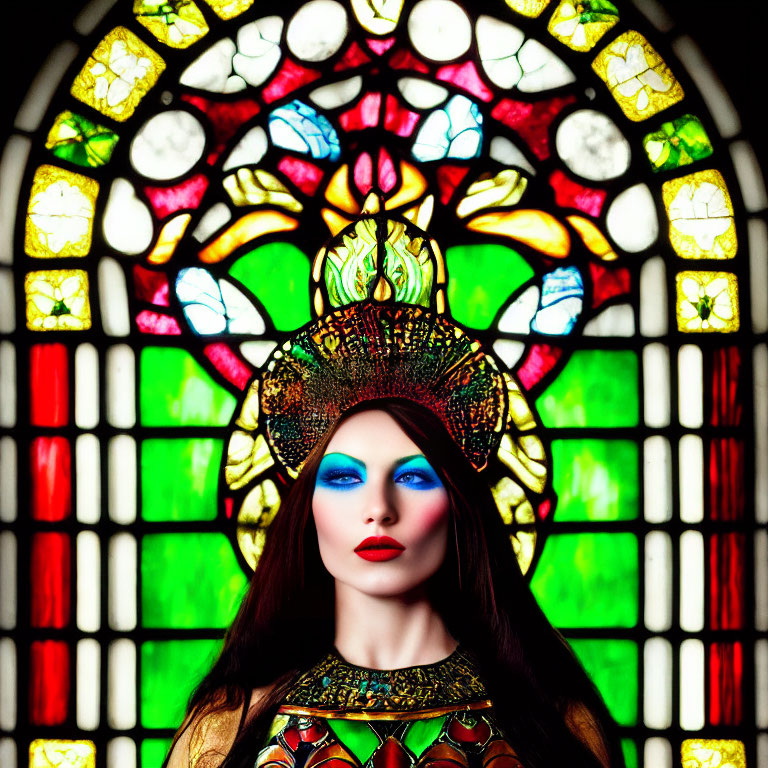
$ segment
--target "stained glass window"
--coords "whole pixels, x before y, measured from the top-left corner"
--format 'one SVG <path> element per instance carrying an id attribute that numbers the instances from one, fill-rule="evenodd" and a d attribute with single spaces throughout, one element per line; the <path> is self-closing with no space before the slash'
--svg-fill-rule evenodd
<path id="1" fill-rule="evenodd" d="M 386 211 L 427 231 L 439 253 L 437 272 L 418 260 L 417 291 L 397 299 L 419 304 L 434 278 L 444 310 L 493 353 L 531 405 L 550 468 L 544 503 L 526 518 L 537 534 L 516 543 L 534 593 L 552 622 L 566 635 L 618 722 L 629 767 L 768 766 L 768 301 L 768 235 L 765 187 L 739 119 L 695 46 L 658 2 L 511 0 L 505 2 L 296 0 L 268 8 L 248 0 L 151 3 L 90 4 L 33 89 L 44 95 L 22 107 L 0 163 L 4 205 L 0 233 L 0 766 L 159 768 L 191 688 L 215 656 L 280 501 L 272 479 L 251 480 L 273 461 L 267 445 L 243 432 L 250 381 L 274 349 L 318 311 L 314 255 L 325 240 L 356 219 L 371 187 L 381 191 Z M 327 274 L 337 271 L 331 303 L 350 298 L 342 263 L 329 254 Z M 515 505 L 519 488 L 499 485 L 496 495 Z M 501 460 L 518 461 L 519 445 L 503 443 Z"/>

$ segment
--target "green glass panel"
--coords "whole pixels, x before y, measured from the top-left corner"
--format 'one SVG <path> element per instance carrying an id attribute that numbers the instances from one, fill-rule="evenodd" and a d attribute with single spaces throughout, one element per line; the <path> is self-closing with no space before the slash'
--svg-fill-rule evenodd
<path id="1" fill-rule="evenodd" d="M 637 723 L 638 650 L 636 643 L 630 640 L 576 639 L 570 639 L 570 643 L 591 678 L 601 693 L 611 714 L 620 726 L 631 726 Z"/>
<path id="2" fill-rule="evenodd" d="M 531 583 L 531 589 L 552 624 L 562 628 L 591 627 L 634 627 L 638 616 L 638 546 L 636 536 L 630 533 L 601 533 L 550 534 L 547 539 Z"/>
<path id="3" fill-rule="evenodd" d="M 190 640 L 152 641 L 141 644 L 140 717 L 142 726 L 148 728 L 176 728 L 181 724 L 187 701 L 192 690 L 211 666 L 220 651 L 222 640 L 196 639 Z"/>
<path id="4" fill-rule="evenodd" d="M 172 743 L 172 739 L 147 739 L 141 742 L 141 768 L 161 768 L 164 759 Z"/>
<path id="5" fill-rule="evenodd" d="M 246 586 L 246 578 L 237 562 L 229 539 L 221 533 L 160 533 L 143 536 L 141 552 L 142 595 L 142 618 L 144 627 L 183 628 L 223 628 L 229 625 L 234 616 Z"/>
<path id="6" fill-rule="evenodd" d="M 552 445 L 553 484 L 558 500 L 556 514 L 557 521 L 607 521 L 636 519 L 638 512 L 638 447 L 635 442 L 626 440 L 608 440 L 585 439 L 581 440 L 553 440 Z"/>
<path id="7" fill-rule="evenodd" d="M 511 248 L 495 244 L 453 246 L 447 249 L 445 256 L 448 275 L 447 299 L 451 314 L 459 322 L 470 328 L 484 329 L 490 326 L 502 305 L 506 302 L 510 295 L 534 275 L 534 271 L 523 257 Z"/>
<path id="8" fill-rule="evenodd" d="M 426 748 L 430 746 L 439 735 L 447 716 L 442 716 L 421 720 L 413 721 L 407 731 L 403 743 L 418 759 Z"/>
<path id="9" fill-rule="evenodd" d="M 339 739 L 358 759 L 361 765 L 365 764 L 380 744 L 380 740 L 365 721 L 358 721 L 335 719 L 329 719 L 328 723 Z"/>
<path id="10" fill-rule="evenodd" d="M 176 521 L 211 520 L 216 518 L 218 477 L 224 443 L 220 440 L 205 438 L 186 439 L 148 439 L 142 443 L 141 462 L 142 518 L 149 521 Z"/>
<path id="11" fill-rule="evenodd" d="M 698 118 L 690 114 L 662 124 L 659 130 L 648 134 L 643 139 L 643 145 L 654 172 L 665 171 L 688 165 L 712 155 L 713 148 L 704 127 Z"/>
<path id="12" fill-rule="evenodd" d="M 544 425 L 548 427 L 611 427 L 636 426 L 639 418 L 638 393 L 638 366 L 636 354 L 630 351 L 594 350 L 575 351 L 555 380 L 536 401 L 536 407 Z"/>
<path id="13" fill-rule="evenodd" d="M 229 423 L 236 405 L 236 399 L 213 379 L 187 351 L 176 348 L 146 347 L 141 353 L 140 408 L 142 424 L 146 426 L 224 426 Z"/>
<path id="14" fill-rule="evenodd" d="M 630 739 L 621 739 L 621 745 L 626 765 L 626 768 L 638 768 L 638 756 L 636 743 Z"/>
<path id="15" fill-rule="evenodd" d="M 119 139 L 118 135 L 109 129 L 73 112 L 65 111 L 57 117 L 47 139 L 46 146 L 56 156 L 77 165 L 88 167 L 98 167 L 108 163 Z"/>
<path id="16" fill-rule="evenodd" d="M 256 248 L 235 261 L 228 272 L 259 299 L 277 330 L 293 331 L 310 321 L 310 265 L 308 257 L 293 244 L 282 242 L 273 242 Z"/>

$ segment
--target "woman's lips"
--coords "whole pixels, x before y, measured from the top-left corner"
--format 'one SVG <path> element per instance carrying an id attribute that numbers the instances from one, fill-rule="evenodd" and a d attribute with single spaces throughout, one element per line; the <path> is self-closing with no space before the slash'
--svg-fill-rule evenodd
<path id="1" fill-rule="evenodd" d="M 369 537 L 364 540 L 353 550 L 362 558 L 369 561 L 386 561 L 398 557 L 406 548 L 397 541 L 387 536 Z"/>

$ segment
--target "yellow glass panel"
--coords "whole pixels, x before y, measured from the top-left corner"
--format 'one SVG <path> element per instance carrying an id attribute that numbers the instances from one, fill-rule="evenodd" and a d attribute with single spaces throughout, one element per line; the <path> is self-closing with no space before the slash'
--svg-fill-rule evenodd
<path id="1" fill-rule="evenodd" d="M 402 160 L 400 164 L 401 178 L 402 182 L 400 187 L 394 195 L 385 202 L 385 208 L 391 210 L 416 200 L 427 190 L 428 185 L 426 180 L 422 173 L 413 165 Z"/>
<path id="2" fill-rule="evenodd" d="M 259 403 L 259 396 L 258 394 L 259 382 L 256 378 L 250 385 L 245 399 L 239 415 L 235 422 L 238 427 L 249 432 L 255 431 L 258 425 Z"/>
<path id="3" fill-rule="evenodd" d="M 334 173 L 326 188 L 325 195 L 327 201 L 341 210 L 354 214 L 359 213 L 359 207 L 355 201 L 349 185 L 349 166 L 345 163 Z"/>
<path id="4" fill-rule="evenodd" d="M 737 239 L 732 202 L 724 179 L 717 170 L 706 170 L 681 177 L 667 182 L 662 186 L 663 200 L 670 221 L 669 232 L 671 244 L 678 255 L 684 258 L 707 259 L 722 259 L 733 258 L 737 251 Z"/>
<path id="5" fill-rule="evenodd" d="M 593 254 L 606 261 L 610 261 L 618 259 L 617 255 L 604 235 L 594 223 L 583 217 L 573 215 L 566 217 L 569 223 L 577 230 L 585 245 Z"/>
<path id="6" fill-rule="evenodd" d="M 434 209 L 434 204 L 435 200 L 434 195 L 428 195 L 421 203 L 402 212 L 403 217 L 411 221 L 418 227 L 423 230 L 427 230 L 429 226 Z"/>
<path id="7" fill-rule="evenodd" d="M 139 22 L 145 27 L 160 41 L 174 48 L 187 48 L 206 34 L 209 29 L 204 17 L 195 3 L 190 0 L 167 0 L 163 2 L 144 2 L 144 0 L 135 0 L 133 10 Z"/>
<path id="8" fill-rule="evenodd" d="M 619 19 L 618 14 L 604 2 L 599 10 L 588 10 L 587 3 L 582 3 L 577 0 L 563 0 L 558 6 L 550 19 L 547 29 L 558 40 L 570 48 L 577 51 L 587 51 L 593 48 L 603 35 L 615 25 Z"/>
<path id="9" fill-rule="evenodd" d="M 352 220 L 347 218 L 328 208 L 323 208 L 321 211 L 321 215 L 329 230 L 332 236 L 336 235 L 352 223 Z"/>
<path id="10" fill-rule="evenodd" d="M 223 185 L 233 203 L 237 206 L 271 204 L 293 212 L 300 212 L 303 208 L 302 204 L 290 193 L 285 185 L 272 174 L 260 169 L 241 168 L 223 179 Z"/>
<path id="11" fill-rule="evenodd" d="M 127 120 L 145 95 L 155 84 L 165 65 L 164 60 L 132 32 L 124 27 L 116 27 L 99 43 L 74 81 L 71 90 L 72 95 L 103 114 L 119 121 Z"/>
<path id="12" fill-rule="evenodd" d="M 30 743 L 29 754 L 29 768 L 95 768 L 96 762 L 96 750 L 94 742 L 87 740 L 36 739 Z"/>
<path id="13" fill-rule="evenodd" d="M 542 492 L 546 483 L 547 471 L 543 445 L 538 437 L 530 434 L 515 439 L 508 433 L 504 433 L 498 451 L 498 457 L 514 474 L 517 479 L 530 489 L 538 493 Z"/>
<path id="14" fill-rule="evenodd" d="M 526 573 L 532 561 L 536 542 L 535 515 L 531 504 L 522 488 L 512 479 L 508 477 L 503 477 L 491 489 L 497 509 L 502 520 L 506 525 L 523 526 L 510 535 L 510 540 L 522 572 Z"/>
<path id="15" fill-rule="evenodd" d="M 191 220 L 191 215 L 187 213 L 178 215 L 167 222 L 162 228 L 157 241 L 154 247 L 147 257 L 148 262 L 154 264 L 160 264 L 167 263 L 172 257 L 176 247 L 183 236 Z"/>
<path id="16" fill-rule="evenodd" d="M 495 175 L 485 174 L 469 186 L 464 196 L 457 206 L 457 213 L 459 217 L 463 218 L 484 208 L 515 205 L 520 200 L 527 186 L 527 178 L 514 169 L 504 169 Z"/>
<path id="17" fill-rule="evenodd" d="M 516 381 L 507 373 L 503 373 L 507 392 L 507 400 L 509 408 L 507 422 L 507 427 L 513 427 L 518 431 L 526 431 L 534 428 L 536 424 L 534 417 L 525 397 Z"/>
<path id="18" fill-rule="evenodd" d="M 626 116 L 634 122 L 647 119 L 681 100 L 684 95 L 683 89 L 663 60 L 642 35 L 634 31 L 627 31 L 618 37 L 597 55 L 592 65 L 594 70 L 606 84 Z"/>
<path id="19" fill-rule="evenodd" d="M 246 561 L 251 568 L 255 569 L 264 547 L 266 536 L 266 530 L 273 520 L 280 507 L 280 494 L 274 482 L 267 479 L 249 492 L 244 500 L 238 515 L 237 539 L 239 547 Z"/>
<path id="20" fill-rule="evenodd" d="M 739 740 L 723 739 L 687 739 L 682 742 L 681 748 L 682 768 L 746 768 L 747 764 L 744 743 Z"/>
<path id="21" fill-rule="evenodd" d="M 566 228 L 551 215 L 540 210 L 517 210 L 508 212 L 497 212 L 481 215 L 471 220 L 467 225 L 468 229 L 485 233 L 502 235 L 522 242 L 541 252 L 554 257 L 564 257 L 570 252 L 570 237 Z"/>
<path id="22" fill-rule="evenodd" d="M 394 31 L 398 24 L 403 6 L 403 0 L 351 0 L 352 7 L 357 18 L 362 27 L 369 32 L 376 35 L 386 35 Z"/>
<path id="23" fill-rule="evenodd" d="M 61 270 L 46 270 L 27 273 L 24 283 L 26 302 L 27 327 L 31 330 L 85 330 L 91 328 L 91 314 L 89 300 L 89 283 L 87 273 L 82 270 L 65 269 Z M 102 301 L 107 301 L 109 297 L 103 297 Z"/>
<path id="24" fill-rule="evenodd" d="M 506 0 L 506 4 L 513 10 L 522 15 L 528 17 L 538 17 L 549 4 L 550 0 Z"/>
<path id="25" fill-rule="evenodd" d="M 222 261 L 241 246 L 268 233 L 292 230 L 298 228 L 298 222 L 294 219 L 276 211 L 265 210 L 249 213 L 239 219 L 216 239 L 200 252 L 199 257 L 203 263 L 214 263 Z"/>
<path id="26" fill-rule="evenodd" d="M 246 486 L 254 479 L 272 466 L 274 462 L 268 447 L 266 440 L 262 434 L 257 434 L 255 438 L 247 432 L 242 430 L 234 430 L 229 442 L 225 472 L 225 478 L 228 485 L 232 490 L 237 490 Z"/>
<path id="27" fill-rule="evenodd" d="M 204 0 L 221 19 L 231 19 L 241 14 L 253 4 L 254 0 Z"/>
<path id="28" fill-rule="evenodd" d="M 32 184 L 25 231 L 25 251 L 28 255 L 39 258 L 64 257 L 70 256 L 81 257 L 87 255 L 90 251 L 95 204 L 99 188 L 98 181 L 51 165 L 43 165 L 36 170 Z"/>
<path id="29" fill-rule="evenodd" d="M 737 277 L 733 273 L 701 271 L 684 271 L 676 275 L 677 302 L 676 309 L 678 329 L 684 332 L 731 332 L 739 329 L 739 311 Z"/>

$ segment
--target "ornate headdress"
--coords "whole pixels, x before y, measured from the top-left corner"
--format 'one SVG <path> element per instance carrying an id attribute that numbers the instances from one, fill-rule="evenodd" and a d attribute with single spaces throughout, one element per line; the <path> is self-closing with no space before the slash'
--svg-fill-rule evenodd
<path id="1" fill-rule="evenodd" d="M 548 513 L 546 452 L 535 430 L 537 424 L 521 390 L 509 373 L 477 342 L 445 316 L 446 268 L 438 245 L 412 223 L 380 212 L 378 197 L 370 195 L 360 217 L 321 249 L 314 260 L 311 287 L 315 320 L 274 351 L 248 389 L 229 442 L 225 474 L 228 489 L 239 496 L 238 539 L 243 556 L 255 568 L 268 526 L 279 508 L 280 490 L 299 474 L 311 450 L 346 410 L 362 402 L 389 397 L 406 398 L 431 409 L 441 420 L 472 466 L 487 477 L 503 522 L 510 527 L 511 540 L 524 572 L 533 560 L 537 521 Z"/>

